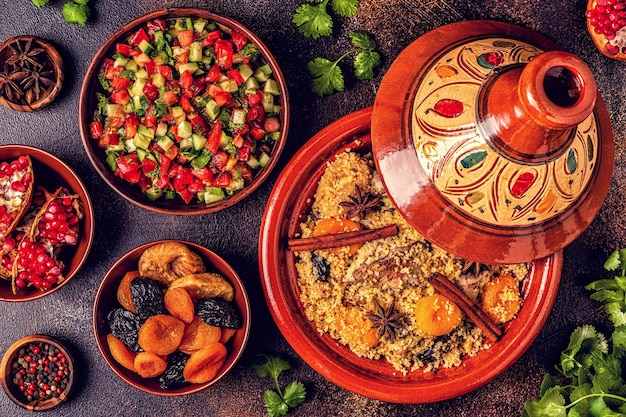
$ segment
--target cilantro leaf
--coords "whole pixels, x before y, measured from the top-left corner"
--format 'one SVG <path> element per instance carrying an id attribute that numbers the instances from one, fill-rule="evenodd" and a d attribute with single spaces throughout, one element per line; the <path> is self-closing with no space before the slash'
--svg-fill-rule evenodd
<path id="1" fill-rule="evenodd" d="M 354 62 L 354 66 L 355 76 L 360 80 L 370 79 L 374 77 L 374 68 L 380 65 L 380 56 L 377 52 L 373 51 L 365 51 L 359 53 L 356 57 Z"/>
<path id="2" fill-rule="evenodd" d="M 290 408 L 294 408 L 301 404 L 305 401 L 306 394 L 306 390 L 304 386 L 301 382 L 295 381 L 289 384 L 285 387 L 284 394 L 284 401 Z"/>
<path id="3" fill-rule="evenodd" d="M 51 0 L 32 0 L 32 2 L 36 7 L 40 8 L 46 6 L 49 2 Z"/>
<path id="4" fill-rule="evenodd" d="M 270 390 L 266 390 L 264 393 L 264 397 L 265 405 L 268 411 L 269 416 L 272 417 L 283 416 L 287 414 L 289 408 L 288 406 L 280 395 L 274 391 Z"/>
<path id="5" fill-rule="evenodd" d="M 359 0 L 331 0 L 331 6 L 335 13 L 341 16 L 346 17 L 352 17 L 357 13 Z"/>
<path id="6" fill-rule="evenodd" d="M 86 3 L 68 2 L 63 5 L 62 12 L 64 18 L 67 23 L 75 23 L 82 27 L 84 27 L 88 18 L 90 14 L 90 10 Z"/>
<path id="7" fill-rule="evenodd" d="M 565 399 L 560 391 L 560 387 L 556 386 L 557 387 L 550 388 L 540 399 L 536 399 L 528 402 L 524 405 L 524 409 L 529 417 L 567 417 L 565 405 Z"/>
<path id="8" fill-rule="evenodd" d="M 365 32 L 361 31 L 353 31 L 349 33 L 352 44 L 359 48 L 366 50 L 372 50 L 376 49 L 376 44 L 374 40 Z"/>
<path id="9" fill-rule="evenodd" d="M 279 375 L 284 371 L 290 369 L 291 365 L 280 357 L 264 355 L 266 359 L 264 363 L 260 364 L 255 364 L 254 367 L 258 375 L 262 377 L 272 377 L 276 387 L 276 391 L 272 390 L 264 390 L 264 403 L 270 417 L 284 416 L 289 412 L 290 408 L 294 408 L 301 404 L 305 401 L 306 393 L 304 385 L 297 381 L 292 382 L 287 385 L 284 390 L 281 390 L 278 380 Z"/>
<path id="10" fill-rule="evenodd" d="M 266 356 L 266 361 L 262 364 L 255 364 L 254 367 L 258 375 L 261 377 L 271 376 L 273 378 L 278 378 L 281 372 L 290 369 L 289 363 L 282 359 L 278 357 L 272 356 Z"/>
<path id="11" fill-rule="evenodd" d="M 604 264 L 604 268 L 609 271 L 620 269 L 622 270 L 622 275 L 624 275 L 626 271 L 626 248 L 622 248 L 624 249 L 617 250 L 612 253 Z"/>
<path id="12" fill-rule="evenodd" d="M 317 5 L 307 4 L 303 4 L 297 8 L 292 20 L 297 26 L 299 31 L 306 37 L 311 37 L 315 39 L 319 38 L 321 36 L 330 36 L 332 32 L 333 22 L 331 17 L 327 12 L 327 6 L 328 0 L 325 0 Z"/>
<path id="13" fill-rule="evenodd" d="M 312 91 L 319 96 L 329 95 L 336 91 L 343 91 L 345 87 L 343 74 L 341 69 L 338 65 L 339 60 L 331 61 L 325 58 L 318 57 L 311 61 L 307 65 L 308 69 L 313 78 L 312 83 Z"/>

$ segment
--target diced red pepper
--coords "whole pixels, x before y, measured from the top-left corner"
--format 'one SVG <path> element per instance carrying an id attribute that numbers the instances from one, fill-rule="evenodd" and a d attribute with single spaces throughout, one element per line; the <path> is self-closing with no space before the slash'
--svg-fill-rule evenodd
<path id="1" fill-rule="evenodd" d="M 160 153 L 157 156 L 159 164 L 159 177 L 155 185 L 160 188 L 165 188 L 169 182 L 168 171 L 171 163 L 171 159 L 164 155 Z"/>
<path id="2" fill-rule="evenodd" d="M 133 83 L 133 80 L 129 78 L 120 77 L 115 79 L 111 82 L 111 85 L 114 89 L 119 90 L 125 90 L 129 88 Z"/>
<path id="3" fill-rule="evenodd" d="M 210 83 L 214 83 L 218 82 L 221 76 L 221 72 L 216 63 L 215 65 L 211 66 L 207 73 L 205 77 L 206 81 Z"/>
<path id="4" fill-rule="evenodd" d="M 206 38 L 202 41 L 202 45 L 206 47 L 206 46 L 210 46 L 214 45 L 217 40 L 221 39 L 221 35 L 222 35 L 221 31 L 217 30 L 215 30 L 207 34 Z"/>
<path id="5" fill-rule="evenodd" d="M 194 37 L 193 30 L 182 30 L 178 32 L 177 37 L 181 47 L 185 48 L 189 46 L 194 40 Z"/>
<path id="6" fill-rule="evenodd" d="M 125 121 L 124 126 L 127 138 L 132 138 L 136 135 L 139 123 L 139 121 L 138 116 L 134 113 L 130 113 L 125 116 Z"/>
<path id="7" fill-rule="evenodd" d="M 244 35 L 235 30 L 232 30 L 231 33 L 232 41 L 235 45 L 238 51 L 240 51 L 247 43 L 247 37 Z"/>
<path id="8" fill-rule="evenodd" d="M 231 41 L 221 39 L 217 40 L 214 47 L 218 66 L 223 69 L 231 69 L 233 62 L 233 45 Z"/>
<path id="9" fill-rule="evenodd" d="M 133 34 L 129 40 L 129 43 L 133 46 L 137 46 L 144 40 L 149 41 L 149 38 L 147 34 L 143 28 L 140 28 L 138 31 Z"/>
<path id="10" fill-rule="evenodd" d="M 231 176 L 228 172 L 224 172 L 215 177 L 212 182 L 212 186 L 221 188 L 225 188 L 230 186 L 231 180 Z"/>
<path id="11" fill-rule="evenodd" d="M 170 66 L 166 65 L 159 65 L 156 70 L 168 80 L 172 80 L 173 78 L 172 68 Z"/>
<path id="12" fill-rule="evenodd" d="M 185 189 L 181 191 L 180 190 L 179 194 L 182 199 L 188 204 L 190 203 L 194 196 L 194 195 L 189 189 Z"/>
<path id="13" fill-rule="evenodd" d="M 128 57 L 132 56 L 133 47 L 130 45 L 121 43 L 117 43 L 115 49 L 115 53 L 124 55 L 124 56 Z"/>
<path id="14" fill-rule="evenodd" d="M 142 90 L 144 94 L 149 100 L 153 101 L 157 99 L 159 95 L 159 88 L 154 85 L 152 81 L 152 79 L 148 79 L 145 84 Z"/>
<path id="15" fill-rule="evenodd" d="M 138 183 L 140 176 L 139 170 L 141 166 L 138 160 L 138 157 L 136 153 L 126 155 L 116 158 L 117 169 L 116 170 L 116 174 L 125 180 L 132 183 Z"/>
<path id="16" fill-rule="evenodd" d="M 129 103 L 130 102 L 130 98 L 129 94 L 127 90 L 117 90 L 112 93 L 110 98 L 113 103 L 121 105 L 125 105 Z"/>
<path id="17" fill-rule="evenodd" d="M 244 80 L 242 76 L 238 70 L 234 69 L 232 70 L 227 71 L 227 75 L 228 77 L 236 82 L 239 87 L 243 84 Z"/>
<path id="18" fill-rule="evenodd" d="M 192 105 L 190 99 L 184 96 L 182 96 L 179 98 L 179 102 L 185 113 L 190 113 L 194 111 L 193 105 Z"/>
<path id="19" fill-rule="evenodd" d="M 93 139 L 98 139 L 102 136 L 103 132 L 103 127 L 101 122 L 97 120 L 92 121 L 89 126 L 90 130 L 90 137 Z"/>
<path id="20" fill-rule="evenodd" d="M 215 154 L 219 147 L 221 136 L 222 125 L 220 121 L 216 121 L 213 125 L 209 134 L 207 138 L 207 142 L 205 143 L 205 147 L 210 153 Z"/>
<path id="21" fill-rule="evenodd" d="M 189 70 L 185 70 L 180 74 L 179 81 L 181 87 L 184 88 L 189 88 L 192 86 L 193 82 L 193 77 Z"/>
<path id="22" fill-rule="evenodd" d="M 206 136 L 208 131 L 208 127 L 204 119 L 201 114 L 195 113 L 191 113 L 187 115 L 187 117 L 192 126 L 195 131 L 203 135 L 204 136 Z"/>

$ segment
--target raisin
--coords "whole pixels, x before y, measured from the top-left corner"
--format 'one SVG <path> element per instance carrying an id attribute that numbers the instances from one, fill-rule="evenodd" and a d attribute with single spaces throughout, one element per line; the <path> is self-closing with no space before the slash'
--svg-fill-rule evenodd
<path id="1" fill-rule="evenodd" d="M 330 267 L 327 261 L 323 258 L 313 253 L 311 259 L 312 262 L 315 268 L 316 274 L 319 281 L 327 282 L 330 274 Z"/>
<path id="2" fill-rule="evenodd" d="M 131 281 L 130 285 L 130 289 L 133 305 L 135 306 L 138 315 L 142 321 L 147 319 L 148 317 L 165 313 L 164 303 L 162 290 L 160 284 L 156 281 L 145 277 L 139 276 Z"/>
<path id="3" fill-rule="evenodd" d="M 174 389 L 189 385 L 189 382 L 184 379 L 183 371 L 190 356 L 178 351 L 177 351 L 168 357 L 167 363 L 167 367 L 163 374 L 161 374 L 159 378 L 160 386 L 163 389 Z"/>
<path id="4" fill-rule="evenodd" d="M 138 342 L 138 335 L 141 322 L 139 316 L 129 311 L 122 308 L 115 308 L 107 316 L 107 322 L 112 333 L 116 338 L 120 340 L 130 349 L 137 353 L 140 349 Z"/>
<path id="5" fill-rule="evenodd" d="M 233 304 L 221 298 L 217 297 L 213 298 L 201 299 L 196 303 L 195 308 L 196 315 L 208 324 L 212 326 L 236 329 L 240 328 L 242 324 L 242 320 L 239 313 L 233 305 Z"/>

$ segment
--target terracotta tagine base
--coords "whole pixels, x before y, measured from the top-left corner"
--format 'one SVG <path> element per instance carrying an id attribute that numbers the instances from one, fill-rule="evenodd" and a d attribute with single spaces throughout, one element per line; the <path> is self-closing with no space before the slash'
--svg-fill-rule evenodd
<path id="1" fill-rule="evenodd" d="M 573 55 L 562 51 L 552 42 L 534 32 L 506 23 L 487 21 L 467 21 L 444 26 L 426 34 L 408 46 L 396 59 L 383 79 L 375 102 L 372 120 L 372 145 L 377 165 L 391 198 L 410 224 L 435 244 L 458 256 L 488 264 L 525 262 L 547 256 L 565 247 L 581 234 L 597 214 L 608 191 L 613 165 L 613 136 L 607 110 L 597 91 L 593 76 L 586 64 Z"/>

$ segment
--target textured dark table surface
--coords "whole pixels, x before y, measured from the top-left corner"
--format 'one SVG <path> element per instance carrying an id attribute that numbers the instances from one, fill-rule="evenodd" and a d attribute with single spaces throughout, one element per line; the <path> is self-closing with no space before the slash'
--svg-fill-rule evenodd
<path id="1" fill-rule="evenodd" d="M 299 416 L 518 416 L 525 402 L 537 395 L 544 372 L 551 371 L 575 326 L 586 323 L 604 326 L 602 309 L 590 300 L 582 285 L 596 278 L 608 276 L 601 268 L 607 254 L 626 244 L 623 191 L 626 184 L 626 172 L 622 169 L 625 127 L 624 121 L 626 64 L 603 57 L 597 52 L 587 34 L 584 19 L 585 0 L 532 1 L 528 0 L 361 0 L 357 17 L 336 19 L 332 37 L 315 40 L 305 39 L 290 20 L 301 0 L 221 0 L 207 1 L 91 0 L 93 15 L 85 28 L 66 24 L 61 17 L 62 0 L 52 0 L 47 8 L 36 9 L 29 0 L 0 0 L 0 41 L 16 35 L 33 34 L 53 42 L 65 60 L 66 78 L 63 90 L 51 106 L 33 113 L 20 113 L 0 107 L 0 144 L 27 144 L 42 148 L 65 160 L 83 179 L 95 204 L 96 237 L 88 261 L 76 278 L 59 292 L 30 303 L 0 303 L 0 349 L 2 353 L 15 340 L 30 333 L 47 333 L 68 343 L 79 359 L 80 381 L 71 401 L 46 415 L 55 416 L 266 416 L 261 393 L 271 386 L 270 380 L 257 377 L 251 366 L 259 353 L 281 354 L 295 365 L 287 377 L 301 380 L 309 392 L 307 401 L 292 414 Z M 615 133 L 616 152 L 615 173 L 605 205 L 588 230 L 564 252 L 564 267 L 560 290 L 552 312 L 538 338 L 521 359 L 495 380 L 470 394 L 436 404 L 397 405 L 364 398 L 329 383 L 299 359 L 277 330 L 264 300 L 257 264 L 258 231 L 266 201 L 277 175 L 297 149 L 316 132 L 339 117 L 372 104 L 383 74 L 400 51 L 418 36 L 441 25 L 467 19 L 492 19 L 513 23 L 537 31 L 584 59 L 591 67 L 608 108 Z M 292 120 L 288 144 L 273 175 L 259 190 L 238 205 L 213 215 L 190 217 L 157 215 L 134 206 L 110 190 L 91 165 L 83 149 L 77 125 L 79 92 L 86 69 L 98 48 L 113 31 L 139 15 L 166 7 L 199 7 L 234 18 L 256 32 L 275 55 L 287 78 L 292 109 Z M 252 333 L 244 356 L 229 375 L 213 387 L 189 397 L 163 398 L 146 394 L 128 386 L 111 372 L 98 352 L 92 332 L 92 303 L 101 278 L 118 257 L 142 243 L 165 238 L 185 238 L 206 246 L 223 255 L 233 265 L 246 283 L 253 310 Z M 372 33 L 385 60 L 373 81 L 358 82 L 346 76 L 347 91 L 322 99 L 310 93 L 306 62 L 318 55 L 336 57 L 348 48 L 347 33 L 355 28 Z M 18 416 L 30 414 L 14 405 L 5 395 L 0 395 L 0 416 Z"/>

